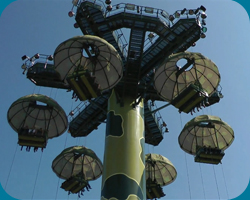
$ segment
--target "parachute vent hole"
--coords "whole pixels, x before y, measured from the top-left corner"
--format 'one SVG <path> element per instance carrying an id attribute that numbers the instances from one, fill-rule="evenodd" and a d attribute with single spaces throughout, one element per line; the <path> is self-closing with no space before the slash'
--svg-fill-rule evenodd
<path id="1" fill-rule="evenodd" d="M 214 128 L 216 126 L 211 122 L 200 122 L 199 125 L 199 127 Z"/>
<path id="2" fill-rule="evenodd" d="M 184 65 L 188 64 L 188 60 L 184 58 L 179 59 L 176 63 L 176 67 L 180 70 L 181 69 L 184 71 L 188 71 L 192 69 L 193 68 L 193 64 L 190 64 L 188 67 Z M 183 68 L 184 66 L 184 70 Z"/>
<path id="3" fill-rule="evenodd" d="M 36 104 L 36 105 L 41 106 L 45 106 L 43 107 L 49 106 L 45 103 L 37 101 Z"/>
<path id="4" fill-rule="evenodd" d="M 83 48 L 82 51 L 82 56 L 86 58 L 94 57 L 98 56 L 99 52 L 98 54 L 99 51 L 97 47 L 95 46 L 89 46 L 91 45 L 88 46 Z"/>

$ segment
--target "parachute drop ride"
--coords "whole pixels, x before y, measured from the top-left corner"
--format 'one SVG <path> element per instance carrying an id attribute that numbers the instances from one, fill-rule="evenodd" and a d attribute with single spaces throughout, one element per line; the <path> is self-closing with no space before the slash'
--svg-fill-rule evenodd
<path id="1" fill-rule="evenodd" d="M 166 59 L 160 66 L 156 71 L 154 78 L 154 84 L 155 88 L 161 97 L 165 100 L 169 102 L 177 108 L 182 112 L 188 113 L 194 111 L 195 107 L 198 110 L 203 107 L 213 104 L 219 101 L 217 89 L 220 81 L 220 75 L 217 66 L 209 59 L 198 53 L 184 52 L 173 54 Z M 180 64 L 184 65 L 181 68 Z"/>
<path id="2" fill-rule="evenodd" d="M 186 152 L 192 155 L 195 155 L 195 162 L 207 163 L 214 164 L 219 164 L 225 154 L 224 151 L 226 149 L 231 145 L 234 139 L 234 132 L 232 128 L 226 123 L 222 121 L 219 117 L 208 115 L 202 115 L 194 118 L 186 124 L 180 134 L 178 139 L 180 147 Z"/>
<path id="3" fill-rule="evenodd" d="M 26 149 L 29 151 L 31 147 L 34 147 L 34 152 L 39 148 L 45 148 L 47 144 L 47 140 L 58 136 L 64 133 L 68 126 L 68 122 L 67 117 L 64 111 L 58 103 L 49 97 L 44 95 L 38 94 L 32 94 L 20 98 L 11 105 L 8 111 L 7 116 L 8 121 L 10 125 L 18 134 L 18 144 L 21 146 L 26 146 Z"/>
<path id="4" fill-rule="evenodd" d="M 162 186 L 165 186 L 171 183 L 176 179 L 177 173 L 177 172 L 173 164 L 166 158 L 158 154 L 146 154 L 145 157 L 145 162 L 146 182 L 146 189 L 147 199 L 153 199 L 160 198 L 165 196 L 164 192 L 163 194 Z"/>
<path id="5" fill-rule="evenodd" d="M 75 146 L 64 149 L 53 161 L 52 164 L 52 168 L 58 177 L 67 180 L 61 184 L 61 188 L 70 193 L 78 193 L 79 196 L 82 195 L 85 190 L 85 187 L 88 191 L 90 188 L 88 181 L 95 180 L 101 176 L 103 168 L 102 163 L 100 160 L 92 150 L 82 146 Z"/>
<path id="6" fill-rule="evenodd" d="M 122 61 L 117 51 L 113 46 L 103 39 L 96 36 L 86 35 L 84 36 L 80 36 L 74 37 L 65 41 L 59 45 L 56 49 L 54 53 L 54 57 L 55 69 L 59 72 L 62 79 L 67 83 L 68 83 L 73 90 L 74 91 L 73 96 L 78 98 L 83 101 L 89 99 L 98 97 L 102 91 L 107 90 L 112 88 L 121 80 L 123 73 L 123 66 Z"/>
<path id="7" fill-rule="evenodd" d="M 147 154 L 144 162 L 144 142 L 156 146 L 163 140 L 163 131 L 168 132 L 167 125 L 157 112 L 170 104 L 176 107 L 180 112 L 191 113 L 196 109 L 219 102 L 221 97 L 218 92 L 220 77 L 217 67 L 212 61 L 198 53 L 184 52 L 201 38 L 206 38 L 205 7 L 201 6 L 196 9 L 188 9 L 178 10 L 172 15 L 161 9 L 127 3 L 121 3 L 112 6 L 110 1 L 105 1 L 106 5 L 101 1 L 84 0 L 84 1 L 73 0 L 73 6 L 68 15 L 75 18 L 74 27 L 81 29 L 83 36 L 73 37 L 59 44 L 52 55 L 36 54 L 32 57 L 23 56 L 23 75 L 27 70 L 27 78 L 39 86 L 65 89 L 73 92 L 72 97 L 84 101 L 85 107 L 75 115 L 69 126 L 69 131 L 73 137 L 87 136 L 103 122 L 107 124 L 105 142 L 104 169 L 102 180 L 101 199 L 151 199 L 165 197 L 162 187 L 173 182 L 176 178 L 176 171 L 173 165 L 169 160 L 158 154 Z M 93 151 L 84 147 L 70 147 L 61 152 L 53 161 L 52 168 L 59 178 L 65 179 L 61 186 L 67 192 L 80 194 L 85 190 L 90 188 L 88 181 L 97 179 L 102 173 L 102 164 Z M 207 122 L 197 123 L 194 129 L 185 128 L 179 138 L 181 147 L 186 151 L 196 156 L 196 162 L 215 162 L 207 152 L 216 146 L 223 150 L 229 146 L 233 137 L 233 132 L 222 125 L 218 122 L 212 121 L 212 125 Z M 53 128 L 49 111 L 56 106 L 47 103 L 37 104 L 30 100 L 18 109 L 13 105 L 8 114 L 9 123 L 21 136 L 24 128 L 37 130 L 43 125 L 49 139 L 49 134 L 59 135 L 59 130 Z M 159 108 L 153 108 L 154 101 L 168 101 L 168 104 Z M 56 124 L 59 129 L 67 129 L 65 113 L 62 121 Z M 38 109 L 37 114 L 28 118 L 33 108 Z M 41 120 L 37 120 L 37 116 L 46 111 Z M 37 143 L 38 137 L 32 137 L 32 144 Z M 209 131 L 203 131 L 199 134 L 200 129 L 212 129 Z M 218 138 L 218 143 L 209 142 Z M 45 144 L 46 137 L 39 143 Z M 198 135 L 209 135 L 203 138 Z M 20 118 L 19 110 L 23 113 Z M 75 7 L 77 12 L 72 12 Z M 120 146 L 117 154 L 117 146 Z M 41 62 L 42 57 L 45 62 Z M 181 60 L 186 62 L 181 64 Z"/>

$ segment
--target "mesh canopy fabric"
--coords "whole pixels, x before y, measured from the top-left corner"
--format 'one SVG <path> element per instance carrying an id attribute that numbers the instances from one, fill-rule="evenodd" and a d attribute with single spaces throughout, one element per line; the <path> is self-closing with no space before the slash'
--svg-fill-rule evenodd
<path id="1" fill-rule="evenodd" d="M 190 154 L 195 155 L 196 153 L 196 149 L 197 145 L 203 147 L 203 146 L 207 147 L 216 148 L 223 150 L 227 149 L 232 143 L 234 139 L 234 132 L 232 128 L 226 123 L 222 121 L 219 117 L 208 115 L 202 115 L 197 117 L 196 117 L 189 121 L 184 127 L 180 134 L 178 139 L 180 147 L 186 152 Z"/>
<path id="2" fill-rule="evenodd" d="M 96 36 L 86 35 L 84 36 L 77 36 L 67 40 L 60 44 L 56 49 L 54 53 L 54 62 L 55 68 L 60 74 L 62 79 L 66 82 L 67 76 L 71 74 L 75 71 L 83 70 L 87 70 L 91 72 L 94 77 L 96 77 L 96 83 L 100 85 L 100 89 L 103 90 L 109 89 L 115 86 L 121 79 L 123 75 L 123 66 L 122 61 L 118 53 L 114 47 L 106 41 Z M 92 52 L 91 56 L 86 54 L 86 48 L 88 52 Z"/>
<path id="3" fill-rule="evenodd" d="M 7 116 L 8 121 L 12 128 L 17 132 L 23 127 L 27 127 L 31 129 L 39 129 L 41 128 L 48 131 L 48 138 L 56 137 L 64 133 L 68 126 L 68 120 L 66 115 L 64 111 L 58 103 L 51 98 L 47 96 L 39 94 L 31 94 L 33 95 L 28 95 L 20 98 L 11 105 L 8 111 Z"/>
<path id="4" fill-rule="evenodd" d="M 145 157 L 145 162 L 146 180 L 150 177 L 153 181 L 155 179 L 158 184 L 160 184 L 160 186 L 164 186 L 169 184 L 173 182 L 176 178 L 177 174 L 177 172 L 173 164 L 166 158 L 158 154 L 146 154 Z"/>
<path id="5" fill-rule="evenodd" d="M 182 52 L 180 53 L 173 54 L 166 59 L 160 66 L 156 71 L 154 78 L 154 84 L 155 88 L 161 97 L 166 101 L 170 102 L 177 96 L 186 88 L 191 84 L 197 84 L 202 87 L 202 89 L 210 95 L 215 91 L 219 84 L 220 80 L 220 75 L 217 66 L 209 59 L 199 53 Z M 178 75 L 177 76 L 179 69 L 177 65 L 181 59 L 185 59 L 187 62 L 193 60 L 194 62 L 189 70 L 189 67 Z"/>
<path id="6" fill-rule="evenodd" d="M 78 174 L 83 174 L 83 178 L 88 181 L 90 180 L 94 180 L 100 177 L 102 173 L 103 166 L 101 161 L 92 150 L 82 146 L 73 146 L 75 147 L 70 147 L 64 150 L 53 160 L 52 164 L 52 168 L 54 172 L 55 172 L 57 176 L 63 179 L 67 179 Z"/>

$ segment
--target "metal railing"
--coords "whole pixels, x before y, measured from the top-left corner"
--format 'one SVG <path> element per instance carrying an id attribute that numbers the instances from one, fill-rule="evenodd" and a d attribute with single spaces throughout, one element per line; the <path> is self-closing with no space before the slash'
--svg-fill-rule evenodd
<path id="1" fill-rule="evenodd" d="M 167 132 L 166 131 L 167 126 L 166 124 L 162 118 L 162 117 L 159 111 L 153 112 L 151 111 L 158 110 L 157 106 L 152 102 L 154 101 L 149 100 L 147 103 L 148 108 L 150 112 L 149 113 L 145 113 L 146 117 L 148 115 L 152 115 L 154 119 L 156 124 L 161 131 L 161 133 Z"/>
<path id="2" fill-rule="evenodd" d="M 116 43 L 117 41 L 118 46 L 124 57 L 126 60 L 128 53 L 128 42 L 127 42 L 125 37 L 121 29 L 116 29 L 118 30 L 113 31 L 113 35 L 115 39 Z"/>
<path id="3" fill-rule="evenodd" d="M 114 5 L 108 8 L 108 6 L 112 5 L 106 5 L 103 1 L 99 0 L 73 0 L 73 6 L 79 7 L 83 2 L 87 2 L 94 7 L 100 10 L 103 14 L 104 18 L 110 17 L 120 13 L 137 15 L 141 18 L 146 17 L 152 17 L 160 20 L 165 26 L 170 27 L 174 26 L 180 19 L 196 18 L 197 23 L 201 28 L 201 29 L 205 26 L 204 21 L 201 17 L 201 12 L 194 11 L 200 9 L 189 9 L 177 10 L 174 14 L 170 14 L 164 10 L 146 6 L 142 6 L 129 3 L 122 3 Z M 125 59 L 127 57 L 128 49 L 128 42 L 123 34 L 121 29 L 112 32 L 115 39 Z M 153 40 L 146 39 L 144 47 L 144 51 L 148 49 L 154 42 L 156 37 L 151 39 Z"/>
<path id="4" fill-rule="evenodd" d="M 84 102 L 80 102 L 79 106 L 78 104 L 73 110 L 72 109 L 68 115 L 69 121 L 70 122 L 78 116 L 80 116 L 78 115 L 82 113 L 81 112 L 91 103 L 88 101 L 82 101 Z"/>
<path id="5" fill-rule="evenodd" d="M 42 63 L 44 64 L 44 68 L 46 68 L 47 64 L 52 65 L 54 65 L 53 56 L 51 55 L 40 54 L 36 53 L 38 54 L 33 55 L 35 56 L 29 57 L 25 55 L 22 58 L 24 62 L 21 67 L 23 70 L 23 74 L 25 74 L 25 73 L 28 69 L 32 67 L 37 63 Z"/>
<path id="6" fill-rule="evenodd" d="M 122 3 L 114 5 L 113 5 L 111 9 L 108 9 L 106 4 L 103 1 L 99 0 L 77 0 L 77 4 L 73 4 L 78 7 L 83 2 L 88 2 L 94 5 L 92 6 L 96 8 L 103 12 L 105 17 L 113 16 L 113 15 L 121 13 L 130 13 L 135 14 L 142 17 L 145 16 L 155 17 L 160 19 L 163 23 L 164 24 L 171 27 L 172 26 L 181 19 L 190 18 L 197 18 L 197 23 L 201 25 L 201 23 L 202 19 L 200 18 L 201 14 L 201 12 L 197 12 L 195 15 L 194 11 L 198 9 L 185 9 L 185 12 L 181 12 L 184 10 L 177 10 L 174 14 L 170 15 L 169 13 L 164 10 L 146 6 L 142 6 L 129 3 Z M 169 19 L 174 16 L 173 20 Z M 189 12 L 189 11 L 193 11 L 194 12 Z"/>

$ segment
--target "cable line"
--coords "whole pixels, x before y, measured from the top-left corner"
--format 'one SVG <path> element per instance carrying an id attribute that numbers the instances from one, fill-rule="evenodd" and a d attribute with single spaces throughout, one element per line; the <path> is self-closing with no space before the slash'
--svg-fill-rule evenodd
<path id="1" fill-rule="evenodd" d="M 186 168 L 188 181 L 189 194 L 189 198 L 192 199 L 191 192 L 190 184 L 189 175 L 188 167 L 187 162 L 186 154 L 184 151 L 185 157 Z"/>
<path id="2" fill-rule="evenodd" d="M 57 199 L 58 191 L 60 179 L 58 176 L 57 190 L 56 188 L 56 195 L 55 199 Z"/>
<path id="3" fill-rule="evenodd" d="M 219 199 L 221 199 L 220 196 L 218 185 L 217 179 L 214 166 L 213 164 L 214 177 L 215 177 L 216 186 Z M 212 115 L 213 115 L 212 106 L 209 106 L 211 114 Z M 217 136 L 216 138 L 217 144 L 216 144 L 219 148 L 218 140 Z M 215 132 L 214 131 L 216 137 L 216 130 L 214 130 Z"/>
<path id="4" fill-rule="evenodd" d="M 204 199 L 206 199 L 205 190 L 204 186 L 203 177 L 201 169 L 201 166 L 199 162 L 199 165 L 200 171 L 202 184 L 203 191 Z"/>
<path id="5" fill-rule="evenodd" d="M 191 192 L 190 184 L 189 175 L 187 162 L 186 153 L 184 152 L 185 157 L 185 161 L 187 174 L 188 183 L 189 193 L 189 198 L 192 199 Z M 182 122 L 181 112 L 180 115 L 181 129 L 183 127 Z"/>
<path id="6" fill-rule="evenodd" d="M 56 190 L 56 196 L 55 199 L 57 199 L 57 196 L 58 196 L 58 188 L 59 188 L 60 178 L 58 177 L 57 190 Z M 68 134 L 66 134 L 65 143 L 64 143 L 64 150 L 66 148 L 67 138 L 68 137 Z M 69 195 L 68 196 L 69 196 Z M 69 198 L 69 197 L 68 197 Z"/>
<path id="7" fill-rule="evenodd" d="M 31 94 L 35 94 L 35 90 L 37 86 L 35 84 L 34 86 L 33 93 Z"/>
<path id="8" fill-rule="evenodd" d="M 38 89 L 38 95 L 40 92 L 41 86 L 39 86 Z"/>
<path id="9" fill-rule="evenodd" d="M 224 182 L 226 190 L 227 198 L 228 199 L 229 199 L 229 195 L 227 186 L 225 178 L 224 169 L 223 170 L 223 165 L 221 165 L 223 177 Z"/>
<path id="10" fill-rule="evenodd" d="M 36 185 L 39 172 L 42 158 L 43 153 L 41 151 L 41 155 L 40 158 L 37 172 L 35 180 L 35 182 L 32 194 L 32 198 L 30 199 L 33 199 Z"/>
<path id="11" fill-rule="evenodd" d="M 58 88 L 56 88 L 55 95 L 54 99 L 56 99 L 58 90 Z"/>
<path id="12" fill-rule="evenodd" d="M 53 88 L 51 88 L 49 96 L 50 98 L 53 90 Z"/>
<path id="13" fill-rule="evenodd" d="M 219 199 L 221 199 L 220 196 L 219 190 L 218 186 L 217 179 L 214 166 L 213 164 L 213 168 L 215 179 L 217 190 L 218 195 Z"/>
<path id="14" fill-rule="evenodd" d="M 13 165 L 15 158 L 17 150 L 18 144 L 17 144 L 14 155 L 12 160 L 11 165 L 7 178 L 6 183 L 4 188 L 6 191 L 6 189 L 10 175 L 10 174 L 12 170 Z"/>

